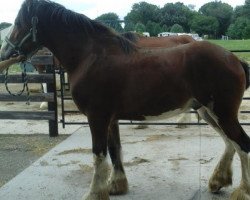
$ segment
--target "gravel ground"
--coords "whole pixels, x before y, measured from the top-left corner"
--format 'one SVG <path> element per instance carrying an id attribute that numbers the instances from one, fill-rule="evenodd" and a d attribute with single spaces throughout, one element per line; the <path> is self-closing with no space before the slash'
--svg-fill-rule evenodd
<path id="1" fill-rule="evenodd" d="M 61 124 L 59 124 L 59 137 L 53 138 L 48 137 L 48 122 L 39 120 L 0 120 L 0 187 L 6 183 L 6 182 L 14 177 L 56 145 L 65 139 L 76 130 L 81 126 L 67 126 L 64 130 Z M 36 103 L 32 102 L 28 105 L 24 102 L 0 102 L 0 111 L 40 111 L 40 103 Z M 31 92 L 39 92 L 40 88 L 40 84 L 29 84 Z M 20 90 L 21 87 L 20 84 L 10 84 L 10 89 L 15 92 Z M 83 115 L 76 115 L 68 117 L 74 121 L 84 120 Z M 74 109 L 75 107 L 71 102 L 67 102 L 66 105 L 68 109 Z M 0 93 L 7 93 L 5 88 L 3 84 L 0 84 Z M 61 119 L 60 112 L 60 105 L 58 105 L 59 116 L 59 120 Z"/>
<path id="2" fill-rule="evenodd" d="M 29 135 L 19 135 L 11 134 L 13 135 L 6 134 L 8 135 L 0 135 L 0 187 L 6 183 L 6 182 L 14 177 L 39 158 L 49 150 L 56 145 L 68 137 L 68 135 L 60 135 L 59 137 L 53 138 L 48 137 L 48 135 L 41 134 Z"/>

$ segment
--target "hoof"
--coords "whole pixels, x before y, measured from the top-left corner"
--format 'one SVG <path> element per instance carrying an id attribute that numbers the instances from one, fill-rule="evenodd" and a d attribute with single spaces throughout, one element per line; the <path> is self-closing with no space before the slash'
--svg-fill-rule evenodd
<path id="1" fill-rule="evenodd" d="M 230 200 L 250 200 L 250 188 L 248 188 L 245 186 L 242 185 L 234 191 L 231 195 Z"/>
<path id="2" fill-rule="evenodd" d="M 110 200 L 109 195 L 107 191 L 101 191 L 97 193 L 95 193 L 91 192 L 84 196 L 82 200 Z"/>
<path id="3" fill-rule="evenodd" d="M 221 188 L 226 187 L 230 185 L 232 185 L 232 174 L 231 170 L 227 170 L 229 171 L 225 174 L 217 173 L 212 176 L 209 181 L 209 188 L 210 192 L 214 193 L 218 193 Z"/>
<path id="4" fill-rule="evenodd" d="M 232 185 L 232 179 L 230 180 L 225 180 L 227 181 L 223 180 L 224 181 L 220 180 L 213 180 L 211 181 L 210 179 L 209 184 L 209 188 L 210 192 L 214 193 L 218 193 L 221 188 L 226 187 L 230 185 Z"/>
<path id="5" fill-rule="evenodd" d="M 108 182 L 108 186 L 109 194 L 112 195 L 119 195 L 126 194 L 128 191 L 128 182 L 126 178 L 121 178 L 123 179 L 109 180 Z"/>

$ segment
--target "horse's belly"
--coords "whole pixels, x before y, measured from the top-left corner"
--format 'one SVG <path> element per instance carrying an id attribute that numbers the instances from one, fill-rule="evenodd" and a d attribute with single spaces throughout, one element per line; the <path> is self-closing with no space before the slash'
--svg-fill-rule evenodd
<path id="1" fill-rule="evenodd" d="M 147 121 L 155 121 L 167 119 L 173 117 L 186 111 L 187 110 L 179 109 L 175 109 L 177 110 L 173 110 L 166 112 L 165 112 L 161 114 L 156 116 L 152 116 L 148 115 L 149 116 L 144 116 L 146 122 Z"/>
<path id="2" fill-rule="evenodd" d="M 146 121 L 154 121 L 167 119 L 173 117 L 186 111 L 191 108 L 192 100 L 191 100 L 187 102 L 183 107 L 175 109 L 165 112 L 164 112 L 159 115 L 144 115 L 144 117 Z"/>

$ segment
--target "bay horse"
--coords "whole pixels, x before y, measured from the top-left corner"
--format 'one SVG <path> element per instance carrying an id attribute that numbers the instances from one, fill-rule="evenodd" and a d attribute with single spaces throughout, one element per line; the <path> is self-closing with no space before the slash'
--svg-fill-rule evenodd
<path id="1" fill-rule="evenodd" d="M 124 37 L 135 43 L 138 47 L 153 48 L 166 47 L 164 48 L 172 47 L 197 41 L 192 37 L 188 35 L 173 36 L 163 37 L 146 37 L 137 33 L 133 32 L 126 32 L 121 34 Z M 191 121 L 191 113 L 187 112 L 181 114 L 181 115 L 177 120 L 177 124 L 178 122 L 177 128 L 184 128 L 187 126 L 180 123 L 190 123 Z M 139 129 L 143 129 L 149 127 L 146 125 L 139 125 L 135 128 Z"/>
<path id="2" fill-rule="evenodd" d="M 170 48 L 140 48 L 131 42 L 100 23 L 85 16 L 71 11 L 56 3 L 46 0 L 25 0 L 20 9 L 16 18 L 14 28 L 6 39 L 6 43 L 2 47 L 1 56 L 2 60 L 10 58 L 15 53 L 31 56 L 40 46 L 44 46 L 51 50 L 68 73 L 73 98 L 80 111 L 87 116 L 92 136 L 92 147 L 94 163 L 94 173 L 89 192 L 85 195 L 84 200 L 109 200 L 109 194 L 123 194 L 128 192 L 128 184 L 121 157 L 121 146 L 118 123 L 119 119 L 132 120 L 143 120 L 167 117 L 183 112 L 191 107 L 220 134 L 226 144 L 226 148 L 209 181 L 209 187 L 212 192 L 216 192 L 232 183 L 232 172 L 231 167 L 235 150 L 240 157 L 242 174 L 240 186 L 231 194 L 231 200 L 248 200 L 250 195 L 250 163 L 248 154 L 250 150 L 250 139 L 238 122 L 238 111 L 244 92 L 249 86 L 249 75 L 247 63 L 239 60 L 235 55 L 219 46 L 204 41 L 185 44 Z M 108 181 L 108 172 L 107 155 L 108 151 L 112 162 L 112 171 Z"/>
<path id="3" fill-rule="evenodd" d="M 127 32 L 120 34 L 124 37 L 133 42 L 139 47 L 151 48 L 168 47 L 174 47 L 183 44 L 191 43 L 197 41 L 191 37 L 192 36 L 186 35 L 175 36 L 161 37 L 146 37 L 137 33 L 131 32 Z"/>

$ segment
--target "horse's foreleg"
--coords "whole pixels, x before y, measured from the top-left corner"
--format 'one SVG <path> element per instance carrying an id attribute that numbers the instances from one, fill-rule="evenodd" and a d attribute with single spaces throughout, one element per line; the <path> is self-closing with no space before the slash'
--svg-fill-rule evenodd
<path id="1" fill-rule="evenodd" d="M 200 116 L 210 125 L 221 135 L 225 143 L 225 150 L 212 175 L 209 181 L 209 188 L 211 192 L 218 192 L 222 187 L 226 187 L 232 184 L 232 163 L 235 152 L 234 146 L 233 146 L 231 141 L 227 138 L 219 126 L 216 118 L 211 112 L 208 108 L 202 107 L 201 108 L 197 110 Z"/>
<path id="2" fill-rule="evenodd" d="M 88 115 L 88 119 L 91 131 L 92 137 L 92 146 L 94 162 L 94 173 L 91 184 L 89 193 L 84 197 L 84 200 L 109 200 L 109 196 L 107 184 L 108 172 L 109 169 L 106 157 L 107 157 L 107 148 L 108 130 L 109 122 L 110 120 L 105 117 L 101 116 L 89 117 Z"/>
<path id="3" fill-rule="evenodd" d="M 112 121 L 109 127 L 108 144 L 109 153 L 111 158 L 112 164 L 112 170 L 111 175 L 108 182 L 109 193 L 115 195 L 123 194 L 127 193 L 128 189 L 128 184 L 125 172 L 122 164 L 121 151 L 121 145 L 120 141 L 119 128 L 118 121 L 114 121 L 113 123 Z"/>

